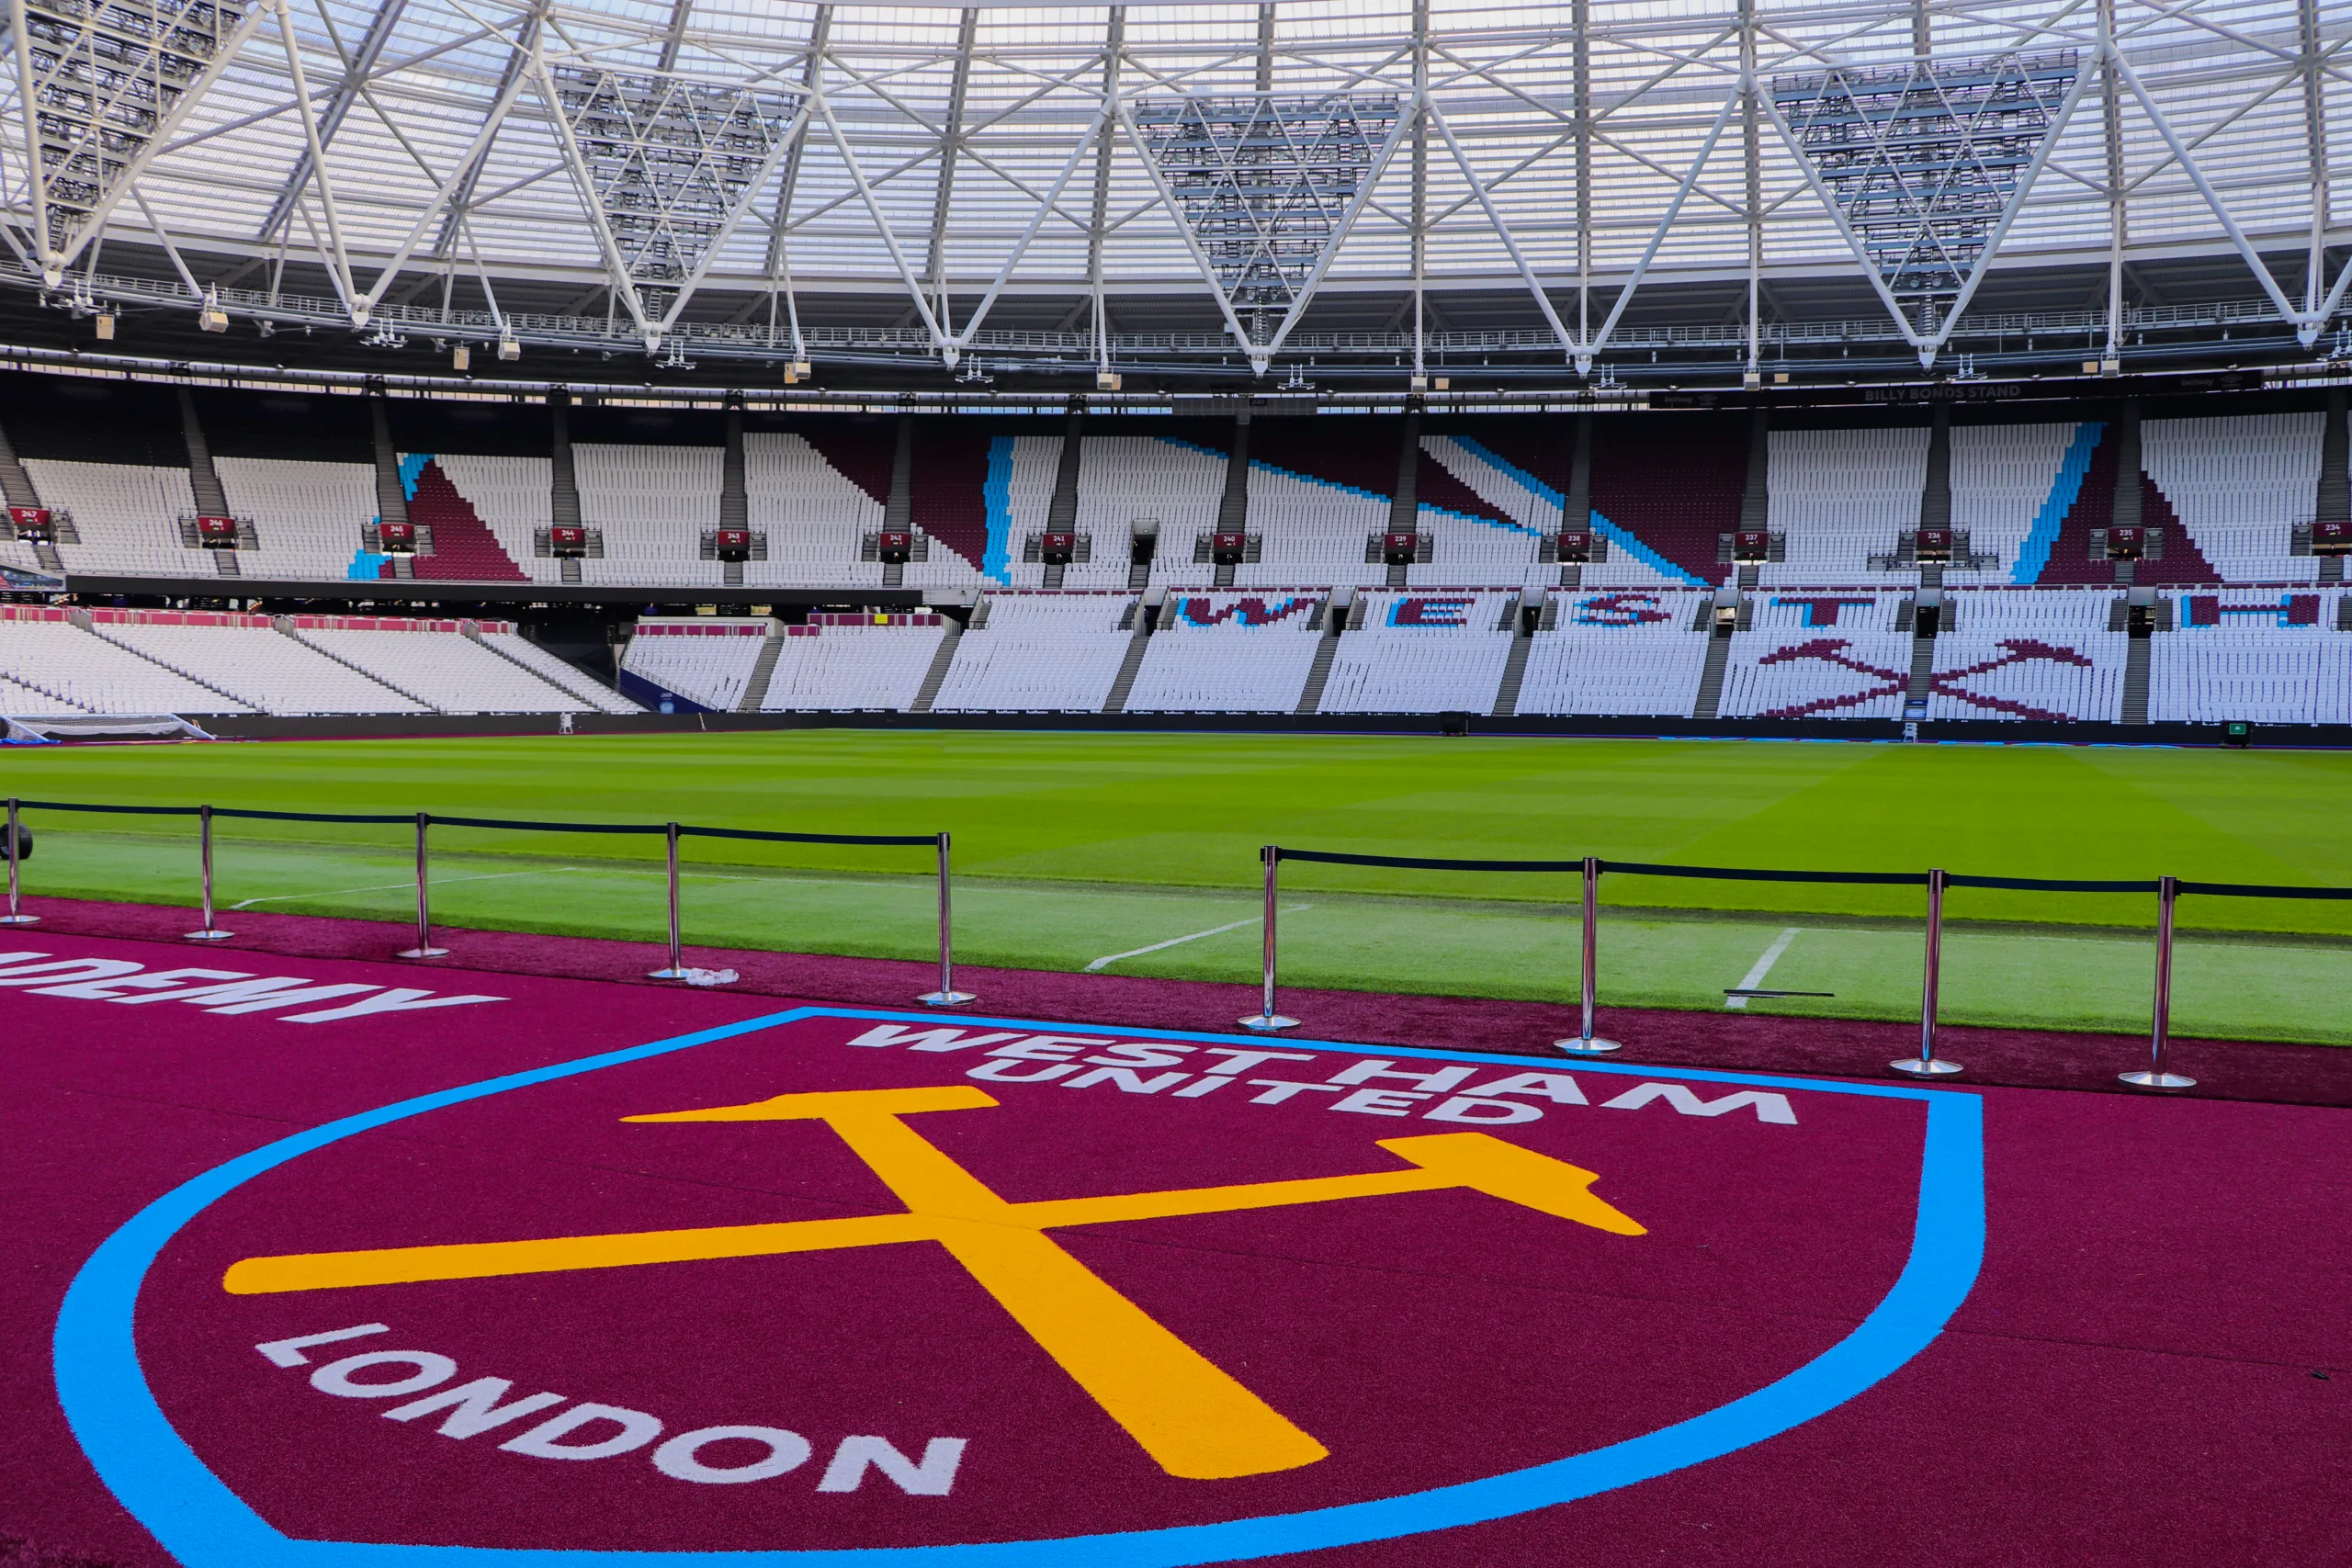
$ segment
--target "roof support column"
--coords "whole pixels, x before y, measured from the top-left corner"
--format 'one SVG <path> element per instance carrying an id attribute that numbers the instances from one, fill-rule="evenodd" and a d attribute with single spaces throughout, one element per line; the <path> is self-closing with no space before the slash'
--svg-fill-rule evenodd
<path id="1" fill-rule="evenodd" d="M 780 172 L 763 270 L 768 283 L 769 343 L 775 344 L 776 303 L 780 293 L 788 320 L 794 368 L 787 376 L 787 384 L 797 380 L 808 357 L 790 274 L 787 234 L 789 216 L 807 141 L 806 134 L 793 141 Z M 800 85 L 811 93 L 820 85 L 824 51 L 829 44 L 832 6 L 827 3 L 817 6 L 812 17 Z"/>
<path id="2" fill-rule="evenodd" d="M 961 13 L 954 69 L 941 138 L 939 164 L 925 273 L 933 299 L 933 313 L 943 336 L 952 330 L 944 250 L 956 161 L 961 145 L 978 12 L 978 7 L 967 7 Z"/>
<path id="3" fill-rule="evenodd" d="M 1092 196 L 1088 233 L 1088 276 L 1095 348 L 1098 389 L 1107 389 L 1111 370 L 1107 313 L 1104 288 L 1104 249 L 1107 228 L 1114 127 L 1118 121 L 1121 56 L 1124 45 L 1125 6 L 1109 7 L 1103 58 L 1103 98 L 1113 111 L 1103 117 L 1098 134 Z M 1261 13 L 1271 13 L 1269 5 Z"/>
<path id="4" fill-rule="evenodd" d="M 1428 204 L 1427 111 L 1429 35 L 1429 0 L 1414 0 L 1412 18 L 1414 89 L 1412 107 L 1412 148 L 1410 236 L 1414 322 L 1412 385 L 1416 392 L 1426 388 L 1426 272 L 1429 218 Z M 1408 423 L 1417 428 L 1417 419 Z"/>
<path id="5" fill-rule="evenodd" d="M 2122 343 L 2123 280 L 2122 273 L 2128 219 L 2120 119 L 2121 85 L 2114 57 L 2114 0 L 2098 0 L 2097 15 L 2100 56 L 2104 152 L 2109 232 L 2106 343 L 2100 357 L 2102 371 L 2120 367 Z"/>
<path id="6" fill-rule="evenodd" d="M 1589 310 L 1593 252 L 1593 212 L 1591 194 L 1593 118 L 1590 93 L 1590 0 L 1573 0 L 1573 89 L 1575 104 L 1576 235 L 1578 284 L 1577 343 L 1589 353 L 1593 344 Z"/>
<path id="7" fill-rule="evenodd" d="M 1755 0 L 1739 0 L 1739 41 L 1742 73 L 1745 193 L 1744 198 L 1747 249 L 1746 364 L 1744 380 L 1748 387 L 1760 386 L 1760 276 L 1763 247 L 1758 99 L 1759 86 L 1755 70 L 1757 62 Z"/>
<path id="8" fill-rule="evenodd" d="M 2326 241 L 2332 214 L 2332 197 L 2324 114 L 2324 60 L 2319 30 L 2319 0 L 2298 0 L 2299 37 L 2311 188 L 2312 208 L 2304 310 L 2317 319 L 2325 302 Z"/>

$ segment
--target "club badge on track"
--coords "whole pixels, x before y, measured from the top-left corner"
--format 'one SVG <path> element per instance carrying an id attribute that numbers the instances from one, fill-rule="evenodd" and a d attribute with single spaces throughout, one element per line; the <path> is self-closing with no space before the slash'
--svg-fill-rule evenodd
<path id="1" fill-rule="evenodd" d="M 1411 1535 L 1448 1564 L 1447 1529 L 1623 1487 L 1770 1438 L 1863 1391 L 1929 1342 L 1973 1280 L 1983 1225 L 1975 1100 L 1962 1093 L 1282 1042 L 798 1009 L 794 1012 L 408 1101 L 263 1147 L 163 1198 L 103 1246 L 74 1285 L 58 1332 L 58 1385 L 77 1435 L 110 1487 L 180 1561 L 203 1568 L 466 1563 L 846 1562 L 869 1554 L 960 1563 L 1206 1563 Z"/>

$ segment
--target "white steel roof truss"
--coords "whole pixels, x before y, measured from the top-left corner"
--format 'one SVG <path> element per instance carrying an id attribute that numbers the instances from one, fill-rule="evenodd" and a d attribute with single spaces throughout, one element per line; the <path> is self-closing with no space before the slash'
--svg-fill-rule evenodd
<path id="1" fill-rule="evenodd" d="M 1826 213 L 1836 225 L 1859 266 L 1905 339 L 1918 354 L 1922 366 L 1930 366 L 1950 339 L 2018 212 L 2022 209 L 2097 73 L 2078 68 L 2058 106 L 2052 112 L 2033 154 L 1988 234 L 1979 255 L 1962 274 L 1962 283 L 1952 301 L 1932 330 L 1924 333 L 1915 324 L 1885 278 L 1881 263 L 1875 259 L 1775 100 L 1751 73 L 1743 83 L 1743 91 L 1753 95 L 1760 112 L 1770 119 Z M 1873 126 L 1870 131 L 1883 154 L 1886 152 L 1884 132 Z"/>
<path id="2" fill-rule="evenodd" d="M 188 79 L 166 81 L 165 54 L 189 55 L 190 48 L 154 48 L 155 41 L 202 40 L 206 18 L 217 19 L 235 0 L 156 0 L 142 19 L 151 25 L 144 40 L 131 39 L 128 51 L 145 50 L 145 57 L 128 68 L 98 47 L 96 8 L 76 18 L 67 7 L 45 6 L 40 12 L 51 48 L 48 67 L 41 68 L 32 41 L 33 0 L 8 0 L 9 45 L 17 59 L 18 116 L 23 137 L 32 244 L 46 288 L 60 287 L 64 272 L 103 231 L 107 218 L 241 51 L 259 21 L 261 7 L 247 8 Z M 78 125 L 78 132 L 57 137 L 55 159 L 43 157 L 43 97 L 53 93 L 63 98 L 86 94 L 87 108 L 49 117 L 53 126 Z M 74 182 L 91 190 L 88 203 L 54 203 L 51 164 L 62 171 L 82 170 Z M 106 143 L 109 131 L 120 136 L 127 126 L 139 149 L 126 158 Z"/>
<path id="3" fill-rule="evenodd" d="M 567 64 L 573 85 L 560 85 L 543 48 L 535 49 L 529 73 L 556 129 L 558 144 L 603 254 L 615 296 L 625 306 L 649 353 L 656 351 L 756 198 L 807 126 L 810 96 L 794 88 L 772 96 L 792 101 L 788 119 L 763 102 L 755 86 L 704 86 L 675 75 L 643 75 L 602 66 Z M 614 226 L 615 212 L 630 211 L 633 245 L 625 243 Z M 748 171 L 742 167 L 742 142 L 756 140 L 761 154 Z M 665 291 L 657 312 L 647 294 L 650 288 Z M 586 141 L 600 149 L 593 162 Z"/>

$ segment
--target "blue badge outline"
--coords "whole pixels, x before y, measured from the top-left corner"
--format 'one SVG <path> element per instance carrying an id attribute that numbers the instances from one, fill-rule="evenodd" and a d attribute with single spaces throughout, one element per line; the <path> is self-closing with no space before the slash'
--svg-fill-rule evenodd
<path id="1" fill-rule="evenodd" d="M 412 1098 L 281 1138 L 213 1168 L 152 1202 L 104 1241 L 78 1271 L 62 1302 L 52 1342 L 59 1400 L 77 1441 L 113 1495 L 186 1568 L 1186 1568 L 1376 1541 L 1506 1517 L 1649 1480 L 1758 1443 L 1830 1411 L 1890 1375 L 1934 1340 L 1974 1285 L 1984 1239 L 1981 1100 L 1971 1092 L 1579 1060 L 1572 1070 L 1922 1101 L 1928 1112 L 1912 1248 L 1894 1285 L 1858 1326 L 1830 1349 L 1770 1384 L 1694 1417 L 1611 1445 L 1512 1472 L 1398 1496 L 1209 1524 L 1013 1541 L 909 1547 L 691 1551 L 486 1548 L 300 1540 L 279 1533 L 209 1471 L 163 1415 L 138 1361 L 133 1328 L 138 1292 L 160 1250 L 206 1207 L 250 1179 L 340 1140 L 431 1111 L 819 1017 L 939 1022 L 936 1012 L 804 1007 Z M 1306 1040 L 1289 1043 L 1336 1052 L 1526 1067 L 1528 1057 Z M 1249 1037 L 1182 1031 L 1116 1028 L 1123 1038 L 1223 1043 Z M 955 1022 L 1046 1031 L 1064 1027 L 1024 1020 L 958 1017 Z"/>

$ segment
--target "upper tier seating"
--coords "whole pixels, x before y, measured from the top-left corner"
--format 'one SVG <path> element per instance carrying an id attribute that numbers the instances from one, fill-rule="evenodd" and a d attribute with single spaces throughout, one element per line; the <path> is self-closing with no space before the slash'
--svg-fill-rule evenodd
<path id="1" fill-rule="evenodd" d="M 26 458 L 23 464 L 46 506 L 71 513 L 81 542 L 57 547 L 69 571 L 131 575 L 218 575 L 211 552 L 182 545 L 176 520 L 196 511 L 187 468 Z M 14 543 L 0 547 L 0 558 L 14 565 L 38 570 L 30 546 Z"/>
<path id="2" fill-rule="evenodd" d="M 296 634 L 300 639 L 447 714 L 577 712 L 582 705 L 550 682 L 522 670 L 469 638 L 418 630 L 353 629 L 347 626 L 314 624 L 312 616 L 295 618 Z"/>
<path id="3" fill-rule="evenodd" d="M 377 713 L 415 713 L 430 711 L 424 705 L 291 637 L 279 633 L 266 617 L 238 615 L 188 617 L 197 624 L 151 624 L 131 618 L 140 612 L 94 612 L 94 630 L 102 637 L 230 694 L 261 712 L 289 716 Z"/>
<path id="4" fill-rule="evenodd" d="M 485 626 L 481 635 L 481 643 L 526 666 L 579 699 L 584 710 L 614 714 L 630 714 L 643 711 L 639 706 L 523 636 L 514 632 L 494 630 Z"/>
<path id="5" fill-rule="evenodd" d="M 1510 592 L 1440 592 L 1364 593 L 1363 626 L 1348 630 L 1340 639 L 1317 711 L 1409 714 L 1456 711 L 1487 713 L 1492 709 L 1514 636 L 1502 623 L 1518 596 Z"/>
<path id="6" fill-rule="evenodd" d="M 379 517 L 375 468 L 367 465 L 223 457 L 214 462 L 232 514 L 253 520 L 260 549 L 241 555 L 242 575 L 272 580 L 333 580 L 351 577 L 363 551 L 362 528 Z M 365 575 L 377 575 L 370 562 Z"/>
<path id="7" fill-rule="evenodd" d="M 1132 640 L 1132 631 L 1118 625 L 1136 601 L 1125 593 L 993 594 L 987 599 L 985 624 L 962 635 L 945 679 L 933 704 L 933 711 L 1097 712 L 1102 708 Z"/>
<path id="8" fill-rule="evenodd" d="M 991 530 L 1002 529 L 1001 548 L 1005 552 L 1001 581 L 1018 589 L 1041 587 L 1045 565 L 1023 560 L 1025 539 L 1046 527 L 1057 480 L 1063 439 L 1058 435 L 1006 437 L 992 454 L 989 488 L 1001 491 L 989 498 Z M 1125 586 L 1125 572 L 1122 569 L 1115 584 L 1088 582 L 1085 586 Z M 1091 566 L 1077 570 L 1091 574 Z"/>
<path id="9" fill-rule="evenodd" d="M 2045 552 L 2081 483 L 2091 446 L 2074 423 L 2014 425 L 1955 426 L 1951 432 L 1951 518 L 1953 528 L 1967 531 L 1973 554 L 1996 557 L 1997 563 L 1972 580 L 1982 581 L 2016 581 L 2029 538 L 2042 537 Z"/>
<path id="10" fill-rule="evenodd" d="M 593 584 L 629 584 L 652 581 L 716 587 L 723 581 L 723 563 L 700 558 L 703 532 L 718 527 L 724 454 L 718 447 L 580 444 L 572 446 L 582 525 L 602 531 L 604 556 L 581 561 L 582 581 Z"/>
<path id="11" fill-rule="evenodd" d="M 1452 518 L 1461 565 L 1447 574 L 1456 581 L 1534 585 L 1557 581 L 1556 568 L 1539 564 L 1541 538 L 1566 526 L 1564 495 L 1532 470 L 1513 463 L 1471 435 L 1424 436 L 1422 446 L 1428 457 L 1503 518 L 1518 525 L 1516 531 Z M 1607 558 L 1583 565 L 1580 581 L 1586 587 L 1688 585 L 1689 576 L 1620 530 L 1613 531 Z M 1429 565 L 1433 576 L 1455 558 L 1442 554 Z M 1423 526 L 1428 529 L 1434 509 L 1423 507 Z M 1586 526 L 1600 527 L 1589 512 Z"/>
<path id="12" fill-rule="evenodd" d="M 61 611 L 0 606 L 0 675 L 85 711 L 121 714 L 233 714 L 253 712 L 253 707 L 68 623 Z"/>
<path id="13" fill-rule="evenodd" d="M 552 525 L 552 461 L 544 457 L 492 457 L 437 454 L 435 460 L 510 558 L 534 581 L 551 584 L 562 581 L 561 561 L 535 555 L 536 534 Z"/>
<path id="14" fill-rule="evenodd" d="M 1870 556 L 1893 552 L 1899 533 L 1918 526 L 1930 432 L 1916 428 L 1770 431 L 1769 527 L 1784 537 L 1784 560 L 1761 566 L 1758 581 L 1765 585 L 1864 582 L 1886 575 L 1870 570 Z"/>
<path id="15" fill-rule="evenodd" d="M 1365 560 L 1367 536 L 1387 530 L 1392 508 L 1386 497 L 1252 461 L 1250 480 L 1248 529 L 1261 539 L 1261 560 L 1236 568 L 1235 583 L 1250 586 L 1301 583 L 1376 585 L 1385 581 L 1385 566 Z M 1195 566 L 1193 581 L 1208 582 L 1214 567 Z M 1193 540 L 1162 541 L 1163 551 L 1172 543 L 1189 558 Z M 1171 570 L 1179 563 L 1171 562 L 1170 582 L 1182 580 Z"/>
<path id="16" fill-rule="evenodd" d="M 783 627 L 777 656 L 762 705 L 765 711 L 905 711 L 913 705 L 947 628 L 944 617 L 934 614 L 888 615 L 819 614 L 806 626 Z"/>
<path id="17" fill-rule="evenodd" d="M 628 644 L 621 666 L 623 672 L 711 711 L 730 712 L 739 708 L 771 627 L 771 622 L 715 619 L 683 623 L 639 622 Z"/>
<path id="18" fill-rule="evenodd" d="M 1310 590 L 1293 592 L 1171 592 L 1149 642 L 1125 705 L 1126 711 L 1295 712 L 1319 639 L 1309 625 L 1323 595 Z"/>
<path id="19" fill-rule="evenodd" d="M 1135 523 L 1149 518 L 1159 525 L 1150 581 L 1205 587 L 1212 580 L 1214 566 L 1193 562 L 1194 541 L 1215 529 L 1228 463 L 1225 455 L 1165 436 L 1084 436 L 1077 491 L 1076 528 L 1092 538 L 1092 562 L 1070 567 L 1065 587 L 1119 590 L 1127 584 Z"/>
<path id="20" fill-rule="evenodd" d="M 882 579 L 881 564 L 860 560 L 864 537 L 884 526 L 885 506 L 832 465 L 805 437 L 791 434 L 752 432 L 743 437 L 749 527 L 767 536 L 767 560 L 745 563 L 744 581 L 763 585 L 878 585 Z"/>
<path id="21" fill-rule="evenodd" d="M 1556 624 L 1533 635 L 1516 712 L 1528 715 L 1690 716 L 1707 657 L 1707 633 L 1692 629 L 1711 593 L 1698 590 L 1638 589 L 1566 592 L 1555 595 L 1548 614 Z"/>
<path id="22" fill-rule="evenodd" d="M 2292 526 L 2312 520 L 2320 472 L 2324 414 L 2315 412 L 2144 421 L 2141 428 L 2143 465 L 2208 561 L 2226 582 L 2315 582 L 2318 560 L 2290 554 Z"/>

